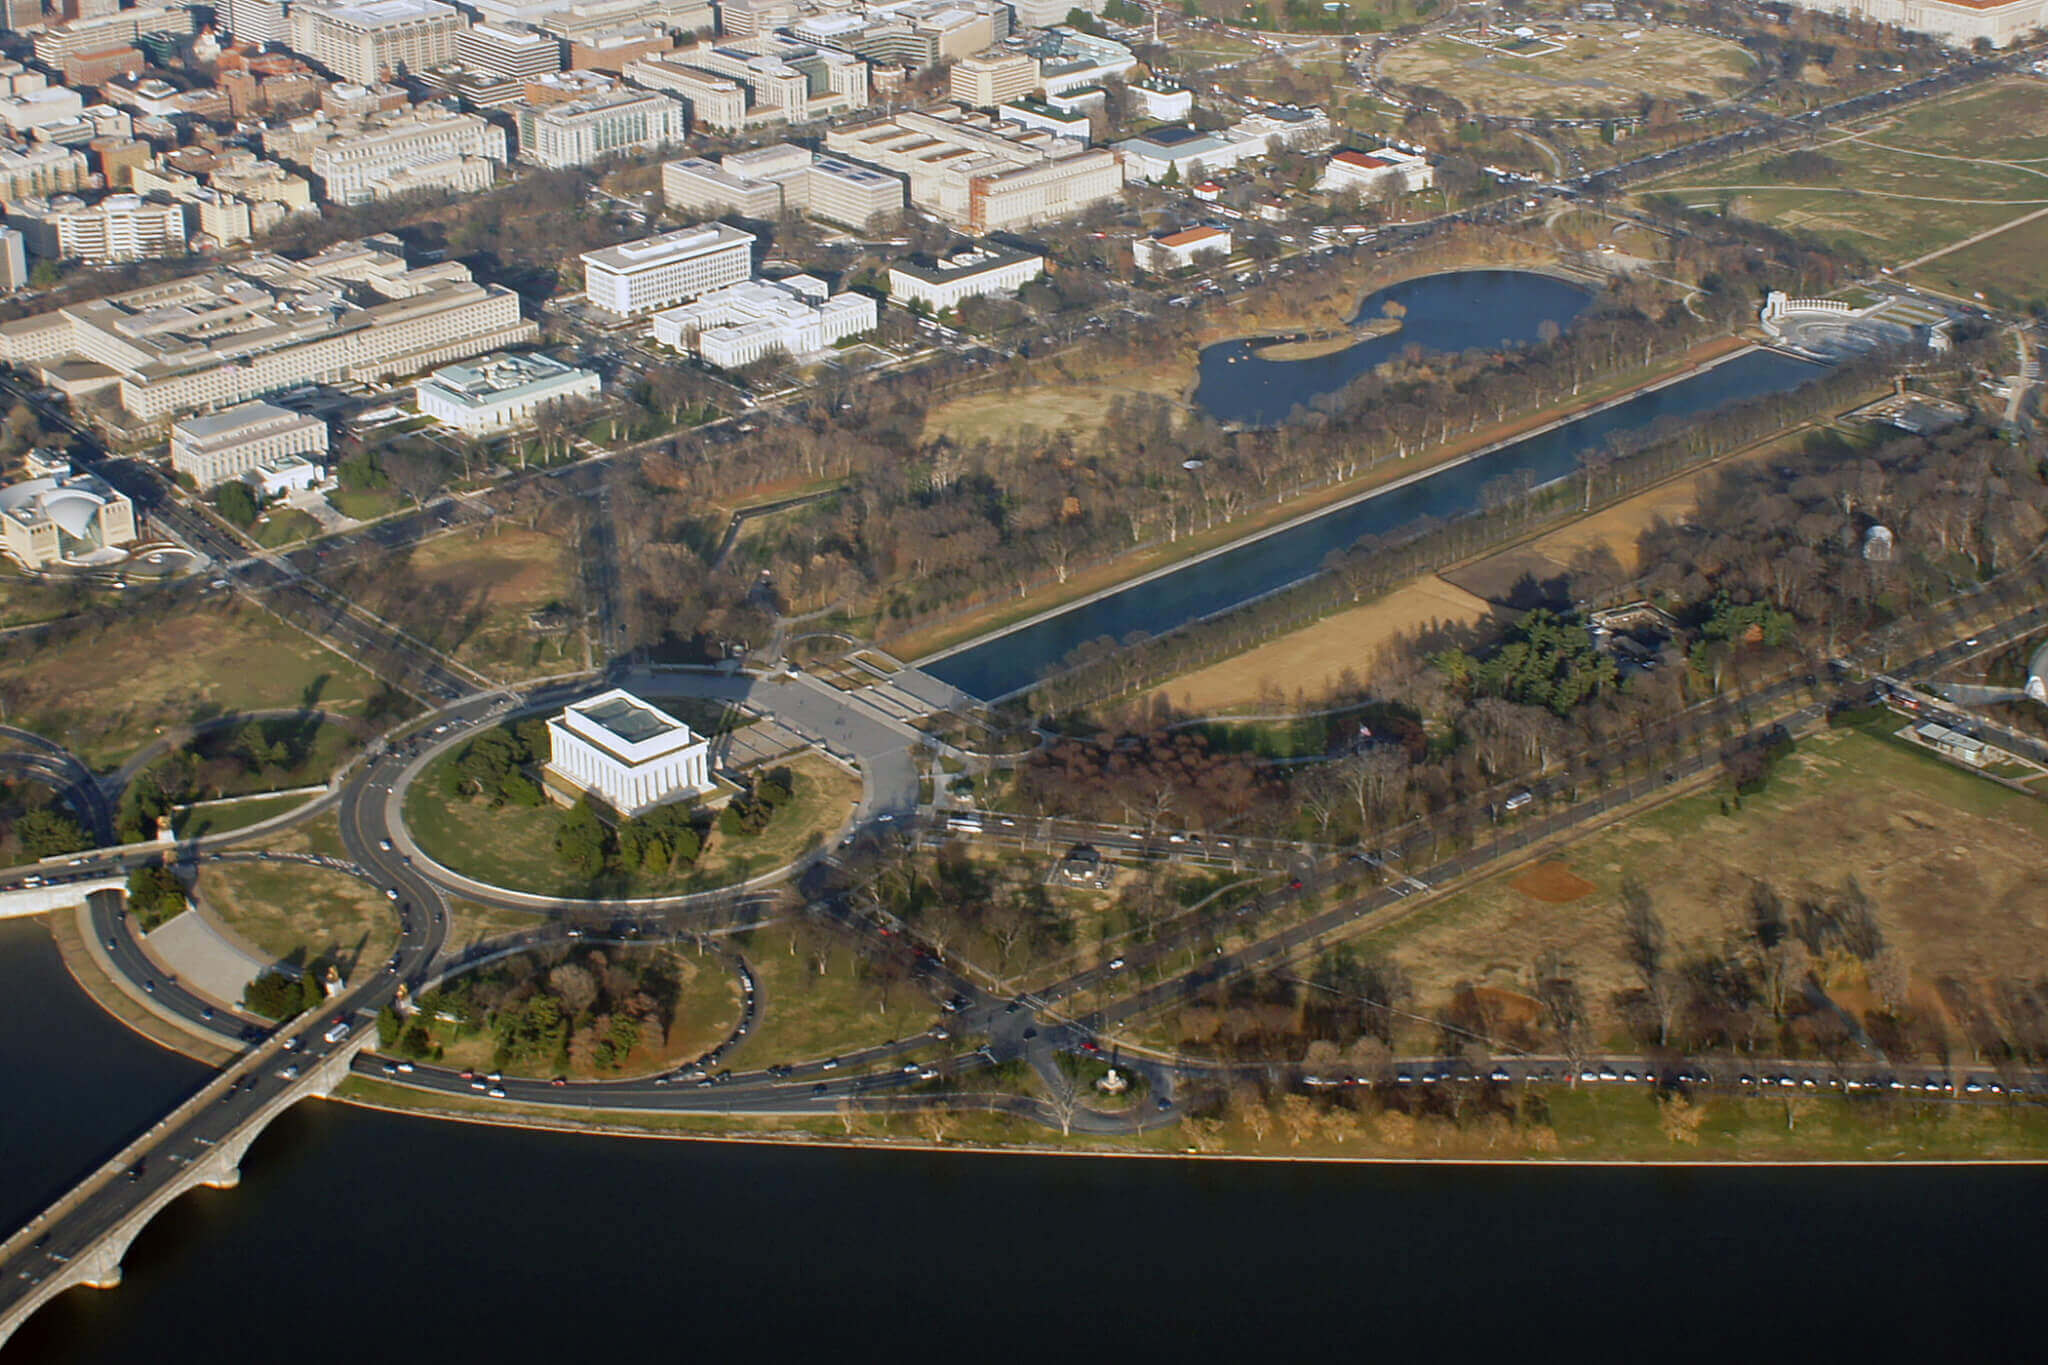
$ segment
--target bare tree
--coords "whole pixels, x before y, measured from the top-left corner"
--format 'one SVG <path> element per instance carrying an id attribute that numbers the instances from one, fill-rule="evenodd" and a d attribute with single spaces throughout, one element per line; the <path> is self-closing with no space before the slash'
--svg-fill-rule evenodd
<path id="1" fill-rule="evenodd" d="M 1649 891 L 1631 876 L 1622 884 L 1623 928 L 1628 956 L 1642 986 L 1645 1000 L 1657 1020 L 1659 1046 L 1667 1046 L 1676 1008 L 1676 997 L 1670 972 L 1668 932 L 1656 913 Z"/>

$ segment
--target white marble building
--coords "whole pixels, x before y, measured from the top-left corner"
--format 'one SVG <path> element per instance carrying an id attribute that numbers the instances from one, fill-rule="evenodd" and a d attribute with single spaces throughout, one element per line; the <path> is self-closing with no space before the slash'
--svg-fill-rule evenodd
<path id="1" fill-rule="evenodd" d="M 547 722 L 550 738 L 548 769 L 567 784 L 601 798 L 624 816 L 636 816 L 661 804 L 710 791 L 714 786 L 709 771 L 708 742 L 676 718 L 623 690 L 615 689 L 571 705 Z"/>

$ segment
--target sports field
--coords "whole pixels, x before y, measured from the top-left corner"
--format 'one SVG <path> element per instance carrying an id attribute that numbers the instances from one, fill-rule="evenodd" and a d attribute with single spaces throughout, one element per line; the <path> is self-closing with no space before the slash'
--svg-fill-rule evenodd
<path id="1" fill-rule="evenodd" d="M 1634 113 L 1642 96 L 1695 105 L 1737 92 L 1754 80 L 1752 59 L 1738 44 L 1690 30 L 1630 23 L 1573 21 L 1543 26 L 1537 39 L 1518 39 L 1499 31 L 1484 37 L 1475 30 L 1424 37 L 1388 53 L 1379 64 L 1380 75 L 1395 83 L 1443 89 L 1476 111 L 1502 116 L 1585 116 L 1613 112 Z"/>

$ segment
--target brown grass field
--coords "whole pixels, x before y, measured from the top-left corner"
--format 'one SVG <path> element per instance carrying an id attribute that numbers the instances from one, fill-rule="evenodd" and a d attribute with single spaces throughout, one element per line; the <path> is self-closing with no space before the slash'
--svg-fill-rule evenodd
<path id="1" fill-rule="evenodd" d="M 1573 873 L 1565 862 L 1550 860 L 1536 864 L 1509 883 L 1513 889 L 1535 900 L 1551 904 L 1566 904 L 1591 894 L 1597 889 L 1595 884 Z"/>
<path id="2" fill-rule="evenodd" d="M 1291 704 L 1298 692 L 1313 698 L 1333 689 L 1347 669 L 1362 678 L 1370 675 L 1380 645 L 1398 635 L 1442 625 L 1469 625 L 1488 614 L 1487 602 L 1432 575 L 1408 584 L 1379 599 L 1330 616 L 1310 626 L 1184 676 L 1161 687 L 1172 703 L 1196 715 L 1243 709 L 1266 703 Z"/>
<path id="3" fill-rule="evenodd" d="M 348 875 L 323 868 L 291 863 L 221 863 L 208 866 L 196 888 L 206 907 L 244 941 L 275 960 L 308 963 L 324 958 L 334 961 L 350 980 L 367 970 L 379 970 L 397 943 L 397 909 L 373 888 Z"/>
<path id="4" fill-rule="evenodd" d="M 67 638 L 23 637 L 0 647 L 0 697 L 9 721 L 61 742 L 95 766 L 113 766 L 168 727 L 229 712 L 296 706 L 315 696 L 324 709 L 355 716 L 378 685 L 364 670 L 251 605 L 220 599 L 147 618 L 108 620 Z"/>
<path id="5" fill-rule="evenodd" d="M 1427 36 L 1389 52 L 1379 66 L 1384 75 L 1396 81 L 1442 89 L 1476 109 L 1502 117 L 1622 110 L 1633 112 L 1641 95 L 1684 101 L 1691 95 L 1719 96 L 1754 79 L 1752 61 L 1738 44 L 1689 30 L 1625 22 L 1573 21 L 1561 26 L 1574 36 L 1563 39 L 1565 50 L 1532 57 L 1482 47 L 1444 35 Z M 1640 35 L 1623 41 L 1625 31 Z"/>
<path id="6" fill-rule="evenodd" d="M 1958 982 L 1979 992 L 1993 978 L 2030 978 L 2048 970 L 2048 806 L 1898 743 L 1851 730 L 1804 740 L 1764 793 L 1723 815 L 1718 792 L 1683 798 L 1557 849 L 1535 868 L 1488 879 L 1363 939 L 1399 961 L 1413 979 L 1418 1012 L 1427 1012 L 1473 984 L 1526 992 L 1538 956 L 1553 949 L 1567 959 L 1602 1032 L 1615 1028 L 1614 997 L 1634 984 L 1621 931 L 1617 888 L 1631 875 L 1650 889 L 1678 961 L 1741 931 L 1752 881 L 1762 877 L 1794 908 L 1802 895 L 1834 893 L 1852 874 L 1874 903 L 1886 942 L 1900 953 L 1916 984 L 1916 997 L 1932 1002 L 1935 982 Z M 1822 964 L 1825 985 L 1852 1009 L 1867 988 L 1859 967 Z M 1568 902 L 1555 898 L 1566 876 L 1589 887 Z"/>

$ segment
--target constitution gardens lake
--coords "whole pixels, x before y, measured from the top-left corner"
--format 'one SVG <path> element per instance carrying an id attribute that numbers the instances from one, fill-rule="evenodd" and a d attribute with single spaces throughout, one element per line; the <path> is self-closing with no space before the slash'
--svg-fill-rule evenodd
<path id="1" fill-rule="evenodd" d="M 1805 1351 L 1825 1360 L 1872 1348 L 2003 1353 L 2031 1337 L 2032 1201 L 2045 1187 L 2038 1168 L 1703 1168 L 1351 1166 L 838 1150 L 588 1137 L 414 1119 L 317 1102 L 299 1105 L 266 1131 L 244 1161 L 238 1189 L 189 1194 L 149 1226 L 129 1252 L 121 1288 L 73 1291 L 32 1317 L 0 1354 L 0 1365 L 105 1365 L 276 1357 L 307 1365 L 391 1358 L 434 1362 L 808 1358 L 943 1354 L 946 1359 L 1272 1359 L 1371 1349 L 1457 1358 L 1528 1351 L 1552 1336 L 1584 1360 L 1646 1350 L 1676 1359 Z M 5 1094 L 6 1205 L 20 1222 L 203 1081 L 204 1069 L 128 1033 L 76 990 L 40 922 L 0 922 L 0 1081 Z"/>
<path id="2" fill-rule="evenodd" d="M 1216 614 L 1315 574 L 1328 556 L 1368 536 L 1392 533 L 1426 518 L 1449 519 L 1478 509 L 1485 484 L 1503 476 L 1524 476 L 1537 485 L 1571 474 L 1585 453 L 1599 450 L 1615 437 L 1796 387 L 1825 373 L 1822 366 L 1771 350 L 1750 350 L 1700 371 L 1436 471 L 1367 494 L 1212 555 L 1022 623 L 1015 628 L 919 661 L 926 672 L 990 702 L 1019 693 L 1050 674 L 1080 645 L 1105 637 L 1121 640 L 1136 630 L 1152 635 Z M 1400 298 L 1409 309 L 1402 331 L 1317 360 L 1263 361 L 1248 357 L 1249 342 L 1226 343 L 1203 354 L 1204 395 L 1218 354 L 1248 356 L 1217 389 L 1229 403 L 1250 404 L 1249 386 L 1272 391 L 1257 411 L 1284 413 L 1344 384 L 1407 345 L 1435 337 L 1443 350 L 1533 338 L 1543 320 L 1568 321 L 1587 300 L 1583 291 L 1546 276 L 1508 270 L 1430 276 L 1369 296 L 1362 316 L 1372 317 L 1383 298 Z M 1439 305 L 1459 309 L 1456 322 L 1437 318 L 1430 310 Z"/>

